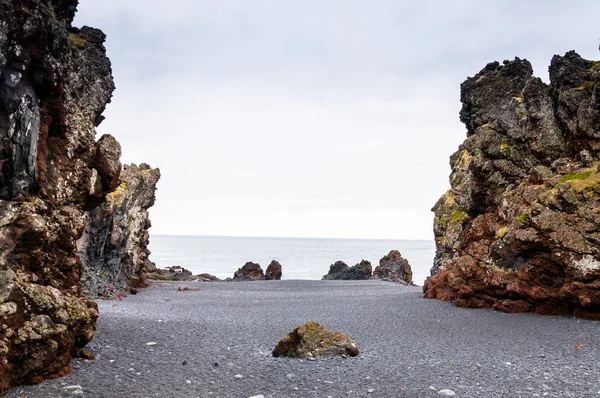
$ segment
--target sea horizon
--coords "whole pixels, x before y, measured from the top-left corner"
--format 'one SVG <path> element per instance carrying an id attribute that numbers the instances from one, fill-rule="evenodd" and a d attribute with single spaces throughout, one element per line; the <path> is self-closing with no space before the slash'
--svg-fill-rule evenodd
<path id="1" fill-rule="evenodd" d="M 379 264 L 379 260 L 393 250 L 397 250 L 411 263 L 414 284 L 421 285 L 429 274 L 435 253 L 434 239 L 395 239 L 349 238 L 283 237 L 200 235 L 185 235 L 151 234 L 150 239 L 151 260 L 160 268 L 179 265 L 195 274 L 208 273 L 223 279 L 233 276 L 234 272 L 248 262 L 259 263 L 264 270 L 273 259 L 279 261 L 283 268 L 283 279 L 318 280 L 327 273 L 331 264 L 340 260 L 351 266 L 363 260 L 371 262 L 374 270 Z"/>

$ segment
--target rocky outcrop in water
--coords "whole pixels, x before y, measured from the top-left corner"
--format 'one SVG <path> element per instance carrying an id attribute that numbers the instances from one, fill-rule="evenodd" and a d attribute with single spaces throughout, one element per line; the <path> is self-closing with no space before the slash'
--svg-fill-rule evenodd
<path id="1" fill-rule="evenodd" d="M 259 264 L 251 262 L 247 262 L 244 266 L 234 273 L 233 281 L 237 282 L 240 281 L 253 281 L 264 280 L 264 272 Z"/>
<path id="2" fill-rule="evenodd" d="M 272 260 L 272 261 L 267 268 L 264 278 L 266 280 L 281 280 L 282 276 L 282 268 L 281 264 L 277 261 L 276 260 Z"/>
<path id="3" fill-rule="evenodd" d="M 352 267 L 350 267 L 342 261 L 337 261 L 331 265 L 328 273 L 322 277 L 322 280 L 361 280 L 370 279 L 372 275 L 372 266 L 370 262 L 363 259 L 360 263 Z"/>
<path id="4" fill-rule="evenodd" d="M 115 185 L 116 189 L 107 195 L 105 203 L 87 212 L 85 219 L 85 231 L 79 242 L 80 252 L 84 265 L 84 270 L 81 281 L 83 291 L 89 298 L 108 297 L 137 290 L 137 288 L 146 286 L 146 279 L 144 272 L 153 272 L 156 268 L 149 258 L 149 229 L 151 225 L 148 210 L 155 202 L 156 185 L 160 177 L 160 171 L 145 164 L 139 166 L 133 165 L 124 166 L 119 179 L 112 181 L 110 186 Z M 111 165 L 105 165 L 100 168 L 108 169 Z M 116 141 L 110 146 L 119 146 Z M 108 148 L 107 153 L 116 153 Z"/>
<path id="5" fill-rule="evenodd" d="M 309 322 L 306 324 L 298 327 L 280 340 L 272 352 L 273 357 L 314 358 L 327 358 L 339 356 L 357 356 L 360 352 L 357 344 L 345 334 L 341 332 L 335 332 L 326 330 L 323 326 L 315 322 Z"/>
<path id="6" fill-rule="evenodd" d="M 401 256 L 400 252 L 396 250 L 391 250 L 389 254 L 380 259 L 379 266 L 374 269 L 372 279 L 381 279 L 383 280 L 400 283 L 412 284 L 412 270 L 408 261 Z"/>
<path id="7" fill-rule="evenodd" d="M 573 314 L 579 318 L 600 319 L 600 83 L 600 63 L 583 59 L 573 51 L 563 56 L 554 56 L 550 66 L 550 86 L 533 76 L 530 62 L 521 59 L 489 64 L 477 75 L 466 80 L 461 87 L 462 108 L 460 116 L 467 128 L 467 138 L 451 158 L 451 189 L 436 203 L 434 228 L 437 250 L 432 276 L 424 284 L 425 297 L 452 301 L 463 307 L 481 307 L 513 312 L 531 311 L 541 314 Z"/>
<path id="8" fill-rule="evenodd" d="M 77 6 L 77 0 L 5 0 L 0 3 L 0 336 L 0 394 L 15 384 L 40 382 L 44 378 L 57 377 L 70 372 L 70 360 L 92 339 L 98 314 L 96 304 L 82 297 L 79 282 L 83 267 L 75 244 L 84 231 L 84 214 L 102 202 L 105 195 L 113 189 L 119 178 L 120 166 L 113 139 L 108 136 L 95 143 L 95 128 L 102 120 L 102 114 L 114 90 L 110 64 L 103 45 L 105 37 L 101 31 L 86 27 L 79 30 L 70 26 Z"/>
<path id="9" fill-rule="evenodd" d="M 195 281 L 197 278 L 193 276 L 192 272 L 182 267 L 178 266 L 173 266 L 162 269 L 155 269 L 154 271 L 144 274 L 147 278 L 152 280 L 175 281 Z"/>

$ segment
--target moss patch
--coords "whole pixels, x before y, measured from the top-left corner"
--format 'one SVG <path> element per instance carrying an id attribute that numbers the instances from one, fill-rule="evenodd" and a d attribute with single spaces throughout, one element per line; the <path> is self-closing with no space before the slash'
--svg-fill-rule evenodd
<path id="1" fill-rule="evenodd" d="M 87 42 L 83 37 L 78 34 L 74 33 L 70 33 L 67 38 L 68 42 L 68 46 L 71 48 L 76 48 L 81 49 L 85 48 Z"/>
<path id="2" fill-rule="evenodd" d="M 594 86 L 594 82 L 590 81 L 586 81 L 581 85 L 577 87 L 571 89 L 570 91 L 585 91 L 592 90 Z"/>
<path id="3" fill-rule="evenodd" d="M 468 214 L 465 212 L 458 209 L 457 209 L 453 211 L 450 221 L 453 224 L 459 223 L 461 222 L 468 217 Z"/>
<path id="4" fill-rule="evenodd" d="M 495 237 L 498 239 L 502 239 L 508 232 L 510 228 L 508 227 L 502 227 L 496 232 Z"/>

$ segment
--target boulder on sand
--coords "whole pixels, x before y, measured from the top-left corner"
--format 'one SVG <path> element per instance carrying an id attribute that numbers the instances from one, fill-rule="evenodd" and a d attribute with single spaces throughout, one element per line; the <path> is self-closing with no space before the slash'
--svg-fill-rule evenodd
<path id="1" fill-rule="evenodd" d="M 281 264 L 277 261 L 276 260 L 272 260 L 272 261 L 267 268 L 264 278 L 266 280 L 280 280 L 282 277 L 282 268 Z"/>
<path id="2" fill-rule="evenodd" d="M 403 258 L 398 250 L 391 250 L 389 254 L 380 259 L 379 266 L 374 269 L 373 276 L 374 279 L 380 279 L 393 282 L 412 284 L 412 271 L 409 262 Z"/>
<path id="3" fill-rule="evenodd" d="M 272 352 L 273 357 L 278 357 L 283 356 L 297 358 L 324 358 L 340 356 L 357 356 L 360 352 L 357 344 L 345 334 L 341 332 L 326 330 L 323 326 L 316 322 L 309 322 L 304 325 L 298 327 L 281 339 Z"/>
<path id="4" fill-rule="evenodd" d="M 323 276 L 322 280 L 365 280 L 371 278 L 372 271 L 372 267 L 370 261 L 363 260 L 359 263 L 352 267 L 350 267 L 342 261 L 337 261 L 330 266 L 329 273 Z"/>
<path id="5" fill-rule="evenodd" d="M 233 278 L 233 281 L 254 281 L 261 280 L 265 279 L 264 273 L 260 265 L 256 263 L 251 262 L 247 262 L 244 266 L 236 271 Z"/>

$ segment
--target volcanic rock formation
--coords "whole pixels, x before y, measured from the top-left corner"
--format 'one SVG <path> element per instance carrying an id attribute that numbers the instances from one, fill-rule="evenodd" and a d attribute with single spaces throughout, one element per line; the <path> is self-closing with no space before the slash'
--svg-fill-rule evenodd
<path id="1" fill-rule="evenodd" d="M 282 276 L 282 268 L 281 264 L 277 261 L 276 260 L 272 260 L 272 261 L 267 268 L 264 278 L 266 280 L 281 280 Z"/>
<path id="2" fill-rule="evenodd" d="M 155 271 L 157 267 L 148 259 L 150 252 L 148 248 L 150 223 L 148 210 L 155 202 L 156 185 L 160 177 L 160 169 L 153 169 L 144 163 L 139 166 L 132 164 L 123 168 L 120 179 L 111 184 L 118 184 L 117 189 L 106 196 L 107 201 L 86 214 L 85 231 L 79 242 L 81 256 L 84 263 L 84 270 L 81 281 L 83 293 L 90 298 L 111 297 L 116 294 L 130 292 L 147 285 L 144 273 Z"/>
<path id="3" fill-rule="evenodd" d="M 234 273 L 233 281 L 253 281 L 264 280 L 264 273 L 260 265 L 256 263 L 247 262 L 244 266 Z"/>
<path id="4" fill-rule="evenodd" d="M 358 347 L 355 342 L 342 332 L 335 332 L 326 330 L 323 326 L 315 322 L 309 322 L 304 325 L 298 327 L 281 339 L 272 352 L 273 357 L 278 357 L 283 356 L 297 358 L 325 358 L 339 356 L 357 356 L 360 352 Z"/>
<path id="5" fill-rule="evenodd" d="M 337 261 L 331 265 L 328 273 L 322 277 L 322 280 L 361 280 L 370 279 L 372 274 L 372 266 L 370 262 L 366 260 L 363 260 L 359 263 L 352 267 L 350 267 L 342 261 Z"/>
<path id="6" fill-rule="evenodd" d="M 400 252 L 396 250 L 391 250 L 389 254 L 380 259 L 379 266 L 374 269 L 372 279 L 381 279 L 387 281 L 412 284 L 412 270 L 408 261 L 401 256 Z"/>
<path id="7" fill-rule="evenodd" d="M 95 128 L 102 120 L 102 113 L 114 90 L 110 64 L 103 45 L 105 37 L 101 31 L 86 27 L 80 30 L 70 26 L 78 4 L 76 0 L 2 0 L 0 4 L 0 342 L 0 394 L 14 384 L 39 382 L 44 378 L 64 375 L 70 371 L 70 360 L 92 339 L 98 314 L 96 304 L 82 297 L 79 282 L 83 267 L 76 245 L 84 230 L 84 213 L 103 201 L 103 196 L 116 187 L 121 167 L 110 136 L 95 143 Z"/>
<path id="8" fill-rule="evenodd" d="M 600 62 L 587 61 L 572 51 L 563 56 L 554 56 L 550 66 L 550 86 L 533 76 L 530 62 L 521 59 L 489 64 L 477 75 L 466 80 L 461 87 L 462 110 L 459 115 L 467 128 L 467 138 L 451 158 L 451 189 L 436 203 L 434 229 L 437 251 L 432 274 L 423 287 L 425 297 L 453 301 L 461 307 L 481 307 L 513 312 L 531 311 L 542 314 L 573 314 L 578 317 L 600 320 Z"/>

